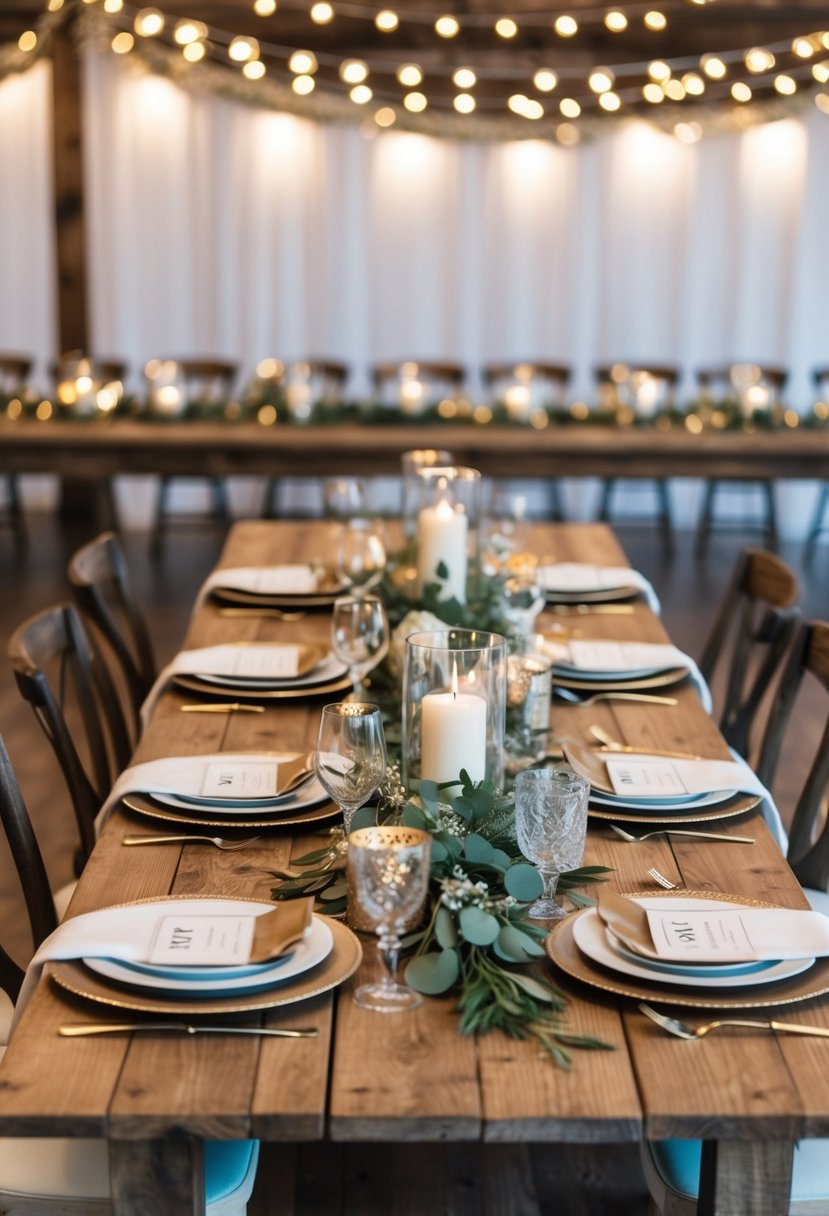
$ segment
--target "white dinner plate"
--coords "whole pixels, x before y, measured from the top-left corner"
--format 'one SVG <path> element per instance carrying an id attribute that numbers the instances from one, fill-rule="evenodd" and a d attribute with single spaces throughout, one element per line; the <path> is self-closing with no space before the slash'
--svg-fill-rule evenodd
<path id="1" fill-rule="evenodd" d="M 347 665 L 330 653 L 309 672 L 302 675 L 280 678 L 271 677 L 267 678 L 219 675 L 211 673 L 196 673 L 196 678 L 208 684 L 215 684 L 218 688 L 227 689 L 264 690 L 271 689 L 308 687 L 338 679 L 347 674 L 348 669 Z"/>
<path id="2" fill-rule="evenodd" d="M 314 915 L 308 936 L 286 957 L 276 959 L 253 968 L 249 966 L 210 969 L 202 968 L 159 967 L 107 958 L 86 958 L 82 960 L 89 970 L 127 986 L 151 989 L 169 994 L 180 993 L 187 997 L 225 995 L 261 990 L 275 986 L 316 966 L 326 958 L 332 949 L 333 939 L 330 927 L 324 918 Z M 219 974 L 204 976 L 211 971 Z"/>
<path id="3" fill-rule="evenodd" d="M 213 815 L 218 810 L 232 814 L 248 815 L 255 813 L 278 812 L 282 811 L 289 812 L 316 805 L 328 799 L 329 795 L 325 791 L 316 776 L 312 776 L 308 782 L 294 792 L 268 799 L 239 800 L 221 799 L 191 799 L 167 793 L 152 792 L 147 795 L 157 804 L 178 810 Z"/>
<path id="4" fill-rule="evenodd" d="M 669 810 L 675 808 L 679 810 L 693 809 L 716 805 L 733 797 L 737 791 L 729 789 L 672 797 L 661 797 L 630 799 L 591 789 L 590 801 L 600 805 L 622 809 L 643 810 L 656 810 L 662 808 Z"/>
<path id="5" fill-rule="evenodd" d="M 762 962 L 757 964 L 757 970 L 749 973 L 703 975 L 693 972 L 689 973 L 689 968 L 678 964 L 674 970 L 664 972 L 648 965 L 648 960 L 637 960 L 614 949 L 595 908 L 588 908 L 574 915 L 572 926 L 574 940 L 579 949 L 592 961 L 620 973 L 655 983 L 676 984 L 686 987 L 717 989 L 739 988 L 772 983 L 800 974 L 814 964 L 814 958 Z M 740 906 L 726 901 L 689 899 L 677 900 L 677 906 L 689 909 L 704 908 L 714 902 L 720 902 L 724 908 Z M 635 901 L 644 907 L 660 907 L 658 903 L 639 898 Z M 671 964 L 662 964 L 668 969 Z"/>

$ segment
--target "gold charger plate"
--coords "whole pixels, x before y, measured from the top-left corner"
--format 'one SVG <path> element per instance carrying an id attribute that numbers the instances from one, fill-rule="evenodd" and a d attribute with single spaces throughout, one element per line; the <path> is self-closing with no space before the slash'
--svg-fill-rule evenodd
<path id="1" fill-rule="evenodd" d="M 234 700 L 250 700 L 254 701 L 311 698 L 352 689 L 352 681 L 347 675 L 332 682 L 270 689 L 258 687 L 254 688 L 214 684 L 202 681 L 196 676 L 178 674 L 172 677 L 172 683 L 202 696 L 211 696 L 226 702 L 231 694 Z"/>
<path id="2" fill-rule="evenodd" d="M 710 994 L 698 988 L 683 988 L 681 984 L 671 985 L 652 983 L 613 972 L 590 960 L 576 946 L 573 935 L 573 923 L 580 913 L 576 912 L 555 925 L 545 940 L 545 950 L 552 963 L 568 975 L 590 986 L 615 995 L 665 1005 L 674 1005 L 703 1009 L 748 1009 L 781 1006 L 808 1000 L 829 993 L 829 958 L 818 959 L 810 969 L 790 978 L 752 990 L 747 987 L 738 990 L 712 990 Z M 776 905 L 728 893 L 682 889 L 671 892 L 650 891 L 629 893 L 650 898 L 718 898 L 751 907 L 772 907 Z"/>
<path id="3" fill-rule="evenodd" d="M 356 971 L 362 959 L 362 946 L 355 934 L 344 923 L 328 918 L 333 937 L 332 951 L 318 966 L 272 989 L 261 992 L 201 1000 L 164 998 L 157 995 L 144 995 L 144 990 L 128 990 L 90 971 L 79 961 L 61 961 L 48 964 L 45 971 L 59 986 L 77 996 L 101 1005 L 134 1011 L 167 1015 L 209 1016 L 273 1008 L 307 1000 L 340 985 Z"/>
<path id="4" fill-rule="evenodd" d="M 641 589 L 636 586 L 624 586 L 616 588 L 605 588 L 592 591 L 567 591 L 545 590 L 545 598 L 548 603 L 574 604 L 583 603 L 609 603 L 634 599 L 641 594 Z"/>
<path id="5" fill-rule="evenodd" d="M 577 677 L 563 677 L 553 672 L 553 690 L 557 686 L 575 690 L 597 693 L 612 691 L 637 691 L 666 686 L 677 683 L 689 675 L 689 669 L 683 666 L 660 672 L 651 676 L 625 680 L 615 679 L 581 679 Z"/>
<path id="6" fill-rule="evenodd" d="M 214 818 L 207 815 L 189 816 L 186 812 L 160 806 L 138 792 L 121 798 L 121 804 L 129 810 L 145 817 L 197 828 L 212 827 L 248 829 L 255 827 L 277 827 L 300 826 L 319 822 L 340 814 L 339 809 L 328 800 L 321 806 L 310 807 L 304 810 L 286 808 L 281 812 L 276 811 L 266 814 L 237 815 L 232 818 Z"/>
<path id="7" fill-rule="evenodd" d="M 588 816 L 595 819 L 608 820 L 621 823 L 659 824 L 667 827 L 678 824 L 691 824 L 733 817 L 744 814 L 757 807 L 761 800 L 760 796 L 739 794 L 727 802 L 715 805 L 708 809 L 703 808 L 685 813 L 664 813 L 660 815 L 644 814 L 637 810 L 626 808 L 615 809 L 608 806 L 589 803 L 588 808 Z"/>

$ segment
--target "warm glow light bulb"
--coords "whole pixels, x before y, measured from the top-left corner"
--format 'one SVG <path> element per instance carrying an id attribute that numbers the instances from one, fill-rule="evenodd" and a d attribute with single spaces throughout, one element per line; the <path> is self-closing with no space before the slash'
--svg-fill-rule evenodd
<path id="1" fill-rule="evenodd" d="M 553 24 L 554 31 L 561 37 L 572 37 L 578 32 L 578 22 L 570 15 L 562 14 L 556 18 Z"/>
<path id="2" fill-rule="evenodd" d="M 116 14 L 122 11 L 123 7 L 123 0 L 104 0 L 104 11 L 110 14 Z"/>
<path id="3" fill-rule="evenodd" d="M 470 114 L 475 110 L 476 106 L 475 98 L 469 93 L 461 92 L 453 99 L 453 103 L 455 110 L 462 114 Z"/>
<path id="4" fill-rule="evenodd" d="M 609 91 L 601 93 L 598 99 L 599 104 L 603 109 L 609 112 L 613 112 L 618 111 L 621 105 L 620 99 L 616 93 Z"/>
<path id="5" fill-rule="evenodd" d="M 20 36 L 17 44 L 20 51 L 27 53 L 35 49 L 37 42 L 37 34 L 32 30 L 26 30 Z"/>
<path id="6" fill-rule="evenodd" d="M 266 73 L 265 65 L 259 60 L 251 60 L 244 64 L 242 68 L 243 75 L 248 79 L 253 80 L 258 80 L 263 78 Z"/>
<path id="7" fill-rule="evenodd" d="M 233 62 L 244 63 L 248 61 L 259 57 L 259 45 L 257 40 L 248 36 L 237 36 L 232 39 L 228 47 L 228 56 Z"/>
<path id="8" fill-rule="evenodd" d="M 664 61 L 656 60 L 651 62 L 648 68 L 648 74 L 651 79 L 659 83 L 666 81 L 671 77 L 671 67 Z"/>
<path id="9" fill-rule="evenodd" d="M 529 120 L 538 120 L 544 116 L 544 109 L 540 102 L 534 99 L 528 98 L 522 94 L 514 94 L 508 100 L 508 106 L 511 111 L 517 115 Z"/>
<path id="10" fill-rule="evenodd" d="M 405 64 L 399 66 L 396 73 L 398 82 L 405 87 L 410 88 L 414 88 L 422 82 L 423 78 L 423 71 L 417 64 Z"/>
<path id="11" fill-rule="evenodd" d="M 367 84 L 357 84 L 352 87 L 349 94 L 350 98 L 355 104 L 364 105 L 371 101 L 373 95 L 372 90 Z"/>
<path id="12" fill-rule="evenodd" d="M 703 55 L 700 60 L 700 65 L 703 71 L 710 79 L 721 80 L 727 75 L 727 69 L 725 63 L 715 55 Z"/>
<path id="13" fill-rule="evenodd" d="M 419 92 L 410 92 L 404 96 L 403 101 L 404 107 L 409 111 L 413 113 L 419 113 L 425 110 L 428 104 L 427 99 L 423 93 Z"/>
<path id="14" fill-rule="evenodd" d="M 581 113 L 581 106 L 574 98 L 563 98 L 559 104 L 560 111 L 564 117 L 572 119 L 577 118 Z"/>
<path id="15" fill-rule="evenodd" d="M 685 99 L 686 93 L 685 87 L 679 79 L 673 78 L 666 82 L 663 86 L 665 94 L 670 100 L 677 101 L 681 101 Z"/>
<path id="16" fill-rule="evenodd" d="M 392 32 L 398 28 L 399 23 L 399 19 L 396 13 L 389 9 L 385 9 L 378 12 L 375 18 L 375 22 L 376 28 L 382 32 Z"/>
<path id="17" fill-rule="evenodd" d="M 701 96 L 705 90 L 705 82 L 697 73 L 691 72 L 687 72 L 682 77 L 682 83 L 688 95 L 693 96 Z"/>
<path id="18" fill-rule="evenodd" d="M 49 0 L 48 5 L 48 11 L 53 12 L 59 11 L 63 8 L 64 0 Z"/>
<path id="19" fill-rule="evenodd" d="M 152 8 L 145 8 L 137 12 L 134 23 L 135 33 L 142 37 L 152 37 L 157 35 L 164 29 L 165 18 L 159 10 Z"/>
<path id="20" fill-rule="evenodd" d="M 174 39 L 179 45 L 184 46 L 196 42 L 206 37 L 208 32 L 207 27 L 204 23 L 190 20 L 183 20 L 177 23 L 174 32 Z"/>
<path id="21" fill-rule="evenodd" d="M 733 84 L 730 91 L 733 99 L 739 103 L 745 103 L 751 100 L 752 96 L 752 91 L 749 85 L 744 82 L 738 81 Z"/>
<path id="22" fill-rule="evenodd" d="M 681 143 L 692 144 L 699 141 L 702 135 L 702 129 L 699 123 L 695 122 L 681 122 L 674 125 L 673 132 L 675 136 Z"/>
<path id="23" fill-rule="evenodd" d="M 494 27 L 495 31 L 501 38 L 508 39 L 514 38 L 518 32 L 518 25 L 512 18 L 504 17 L 497 20 Z"/>
<path id="24" fill-rule="evenodd" d="M 552 92 L 556 87 L 558 82 L 558 78 L 556 73 L 548 69 L 540 69 L 535 72 L 533 79 L 534 86 L 541 92 Z"/>
<path id="25" fill-rule="evenodd" d="M 823 62 L 812 65 L 812 76 L 817 82 L 823 84 L 829 82 L 829 62 Z"/>
<path id="26" fill-rule="evenodd" d="M 652 82 L 648 82 L 643 87 L 642 91 L 644 99 L 652 104 L 657 104 L 662 102 L 666 98 L 662 88 L 658 83 Z"/>
<path id="27" fill-rule="evenodd" d="M 596 93 L 604 93 L 611 89 L 615 78 L 613 72 L 607 68 L 596 68 L 591 71 L 588 80 L 589 87 Z"/>
<path id="28" fill-rule="evenodd" d="M 254 5 L 254 11 L 258 16 L 265 17 L 273 15 L 277 8 L 276 0 L 255 0 Z"/>
<path id="29" fill-rule="evenodd" d="M 665 16 L 662 12 L 655 10 L 651 10 L 646 13 L 643 19 L 646 28 L 653 31 L 663 31 L 667 26 L 667 20 Z"/>
<path id="30" fill-rule="evenodd" d="M 132 34 L 127 31 L 121 31 L 112 38 L 111 48 L 115 54 L 127 54 L 133 49 L 134 43 L 134 38 Z"/>
<path id="31" fill-rule="evenodd" d="M 460 89 L 467 90 L 475 86 L 477 79 L 475 72 L 471 69 L 466 67 L 460 67 L 454 71 L 452 78 L 454 84 Z"/>
<path id="32" fill-rule="evenodd" d="M 829 114 L 829 94 L 823 93 L 817 93 L 815 97 L 815 104 L 820 111 L 825 114 Z"/>
<path id="33" fill-rule="evenodd" d="M 318 0 L 318 2 L 313 4 L 309 12 L 310 19 L 316 24 L 323 25 L 330 23 L 333 19 L 334 15 L 334 10 L 331 4 L 324 0 Z"/>
<path id="34" fill-rule="evenodd" d="M 441 37 L 449 39 L 456 36 L 460 30 L 460 25 L 456 18 L 450 15 L 442 15 L 436 19 L 434 26 L 435 32 Z"/>
<path id="35" fill-rule="evenodd" d="M 775 58 L 773 54 L 765 48 L 755 47 L 746 51 L 744 55 L 744 62 L 747 69 L 753 73 L 761 73 L 769 71 L 775 64 Z"/>
<path id="36" fill-rule="evenodd" d="M 779 93 L 786 96 L 793 95 L 797 89 L 797 84 L 793 77 L 786 74 L 778 74 L 774 80 L 774 88 Z"/>
<path id="37" fill-rule="evenodd" d="M 293 91 L 300 95 L 307 95 L 314 91 L 315 86 L 315 82 L 312 76 L 308 75 L 297 75 L 292 82 L 292 87 Z"/>
<path id="38" fill-rule="evenodd" d="M 375 123 L 382 128 L 387 128 L 393 126 L 396 120 L 396 113 L 391 107 L 385 106 L 377 110 L 374 116 Z"/>
<path id="39" fill-rule="evenodd" d="M 807 59 L 812 58 L 815 52 L 815 47 L 810 38 L 804 37 L 794 38 L 792 45 L 792 52 L 800 58 Z"/>
<path id="40" fill-rule="evenodd" d="M 288 61 L 288 66 L 289 70 L 298 75 L 307 75 L 312 74 L 318 70 L 318 63 L 314 53 L 306 50 L 295 50 L 291 55 Z"/>
<path id="41" fill-rule="evenodd" d="M 361 60 L 352 59 L 343 61 L 340 65 L 339 70 L 339 74 L 344 83 L 352 85 L 360 84 L 365 81 L 368 75 L 368 68 L 366 63 Z"/>
<path id="42" fill-rule="evenodd" d="M 628 27 L 628 20 L 624 13 L 618 10 L 614 10 L 607 13 L 604 19 L 604 23 L 607 29 L 613 32 L 622 32 Z"/>
<path id="43" fill-rule="evenodd" d="M 205 57 L 206 51 L 204 43 L 200 42 L 194 42 L 183 47 L 182 54 L 184 58 L 187 62 L 193 63 L 201 61 Z M 260 61 L 251 61 L 243 66 L 243 70 L 247 76 L 249 74 L 248 70 Z M 264 73 L 264 67 L 262 67 L 262 73 Z"/>
<path id="44" fill-rule="evenodd" d="M 570 123 L 567 122 L 559 124 L 556 128 L 556 136 L 560 143 L 566 146 L 572 146 L 580 142 L 581 135 L 577 127 Z"/>

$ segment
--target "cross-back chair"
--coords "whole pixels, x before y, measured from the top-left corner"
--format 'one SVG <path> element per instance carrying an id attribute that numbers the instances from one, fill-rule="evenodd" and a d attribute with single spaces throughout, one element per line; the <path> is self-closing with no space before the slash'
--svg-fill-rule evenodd
<path id="1" fill-rule="evenodd" d="M 237 371 L 237 363 L 217 358 L 167 358 L 150 360 L 145 366 L 144 372 L 147 389 L 147 407 L 149 412 L 158 416 L 174 417 L 182 415 L 190 408 L 221 405 L 229 401 Z M 173 515 L 170 507 L 175 481 L 200 482 L 206 478 L 161 475 L 159 485 L 159 492 L 150 544 L 151 552 L 157 555 L 161 550 L 165 533 L 174 522 L 189 523 L 202 521 L 204 516 L 189 514 Z M 209 520 L 227 524 L 230 520 L 230 511 L 225 481 L 219 477 L 207 477 L 210 500 Z"/>
<path id="2" fill-rule="evenodd" d="M 0 1212 L 32 1216 L 111 1216 L 108 1150 L 106 1140 L 87 1138 L 59 1139 L 0 1137 Z M 42 858 L 8 754 L 0 738 L 0 811 L 27 905 L 35 948 L 54 930 L 58 923 Z M 258 1141 L 206 1142 L 204 1163 L 207 1216 L 245 1216 L 255 1177 L 258 1154 Z M 21 988 L 24 971 L 0 944 L 0 1060 L 5 1052 L 13 1009 Z"/>
<path id="3" fill-rule="evenodd" d="M 18 479 L 15 474 L 4 474 L 2 478 L 6 491 L 6 502 L 0 514 L 0 523 L 7 525 L 11 529 L 17 548 L 24 548 L 27 539 Z M 32 360 L 26 356 L 9 354 L 0 354 L 0 393 L 5 397 L 10 397 L 23 389 L 31 370 Z"/>
<path id="4" fill-rule="evenodd" d="M 76 608 L 64 603 L 34 615 L 16 629 L 9 642 L 9 654 L 19 691 L 31 707 L 52 747 L 69 789 L 80 837 L 79 864 L 85 863 L 94 845 L 94 820 L 117 774 L 130 762 L 131 744 L 116 689 L 103 660 L 86 635 Z M 71 727 L 66 712 L 72 712 Z"/>
<path id="5" fill-rule="evenodd" d="M 799 614 L 796 604 L 799 593 L 798 580 L 790 567 L 777 556 L 762 550 L 745 549 L 738 557 L 727 589 L 703 649 L 699 664 L 701 673 L 710 684 L 718 671 L 725 671 L 725 689 L 718 722 L 726 741 L 741 755 L 748 756 L 752 729 L 761 705 L 782 662 L 795 630 Z"/>
<path id="6" fill-rule="evenodd" d="M 708 478 L 705 483 L 702 506 L 696 534 L 695 550 L 698 557 L 704 557 L 713 529 L 748 530 L 760 531 L 765 545 L 772 550 L 778 546 L 778 524 L 773 480 L 769 478 L 723 478 Z M 755 410 L 764 411 L 780 404 L 782 392 L 788 379 L 786 368 L 749 363 L 735 363 L 724 366 L 698 369 L 696 376 L 702 400 L 714 404 L 727 401 L 735 402 L 749 420 Z M 743 492 L 752 486 L 757 490 L 761 498 L 762 510 L 758 518 L 716 518 L 716 504 L 721 491 Z"/>
<path id="7" fill-rule="evenodd" d="M 600 408 L 627 415 L 632 419 L 649 417 L 659 410 L 673 406 L 680 372 L 676 366 L 654 363 L 625 363 L 598 366 L 594 369 Z M 659 477 L 642 479 L 623 479 L 651 482 L 655 496 L 656 514 L 663 550 L 667 556 L 673 553 L 673 517 L 668 478 Z M 597 518 L 605 523 L 622 517 L 614 513 L 614 504 L 620 479 L 613 477 L 603 477 Z M 627 519 L 641 519 L 642 515 L 634 516 L 628 515 Z"/>
<path id="8" fill-rule="evenodd" d="M 796 806 L 790 836 L 788 859 L 797 877 L 807 888 L 806 893 L 813 907 L 829 914 L 829 825 L 821 820 L 822 805 L 829 781 L 829 716 L 825 730 Z M 756 773 L 767 787 L 771 786 L 778 767 L 786 725 L 791 721 L 807 676 L 812 675 L 829 694 L 829 622 L 812 622 L 802 624 L 787 660 L 766 727 Z M 658 1216 L 694 1216 L 697 1210 L 702 1162 L 702 1142 L 694 1140 L 673 1140 L 643 1144 L 643 1169 Z M 829 1140 L 811 1139 L 800 1141 L 795 1151 L 790 1206 L 791 1216 L 815 1216 L 829 1212 Z"/>
<path id="9" fill-rule="evenodd" d="M 142 611 L 132 588 L 122 548 L 114 532 L 105 532 L 77 550 L 69 561 L 67 574 L 75 599 L 83 614 L 102 635 L 115 657 L 125 680 L 131 707 L 134 732 L 136 737 L 140 730 L 140 708 L 155 679 L 156 667 L 149 631 Z"/>
<path id="10" fill-rule="evenodd" d="M 462 389 L 465 378 L 465 369 L 461 364 L 446 360 L 405 360 L 379 362 L 373 365 L 371 372 L 375 395 L 379 404 L 398 409 L 404 414 L 416 415 L 428 407 L 436 405 L 442 398 L 456 394 Z"/>

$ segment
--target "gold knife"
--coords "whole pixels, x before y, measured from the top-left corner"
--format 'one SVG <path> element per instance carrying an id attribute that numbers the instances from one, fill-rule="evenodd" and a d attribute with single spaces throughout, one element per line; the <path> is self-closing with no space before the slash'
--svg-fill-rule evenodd
<path id="1" fill-rule="evenodd" d="M 232 703 L 192 704 L 184 704 L 179 707 L 181 712 L 198 713 L 214 713 L 247 712 L 264 713 L 264 706 L 237 702 Z"/>
<path id="2" fill-rule="evenodd" d="M 305 1038 L 318 1037 L 318 1028 L 287 1029 L 275 1028 L 199 1025 L 176 1022 L 146 1022 L 141 1023 L 85 1024 L 68 1024 L 60 1026 L 58 1032 L 62 1037 L 77 1037 L 124 1033 L 136 1031 L 177 1032 L 193 1035 L 209 1033 L 216 1034 L 233 1034 L 266 1037 Z"/>
<path id="3" fill-rule="evenodd" d="M 580 603 L 567 605 L 561 604 L 547 605 L 555 615 L 573 615 L 606 614 L 629 615 L 635 613 L 635 606 L 631 604 L 601 604 Z"/>

